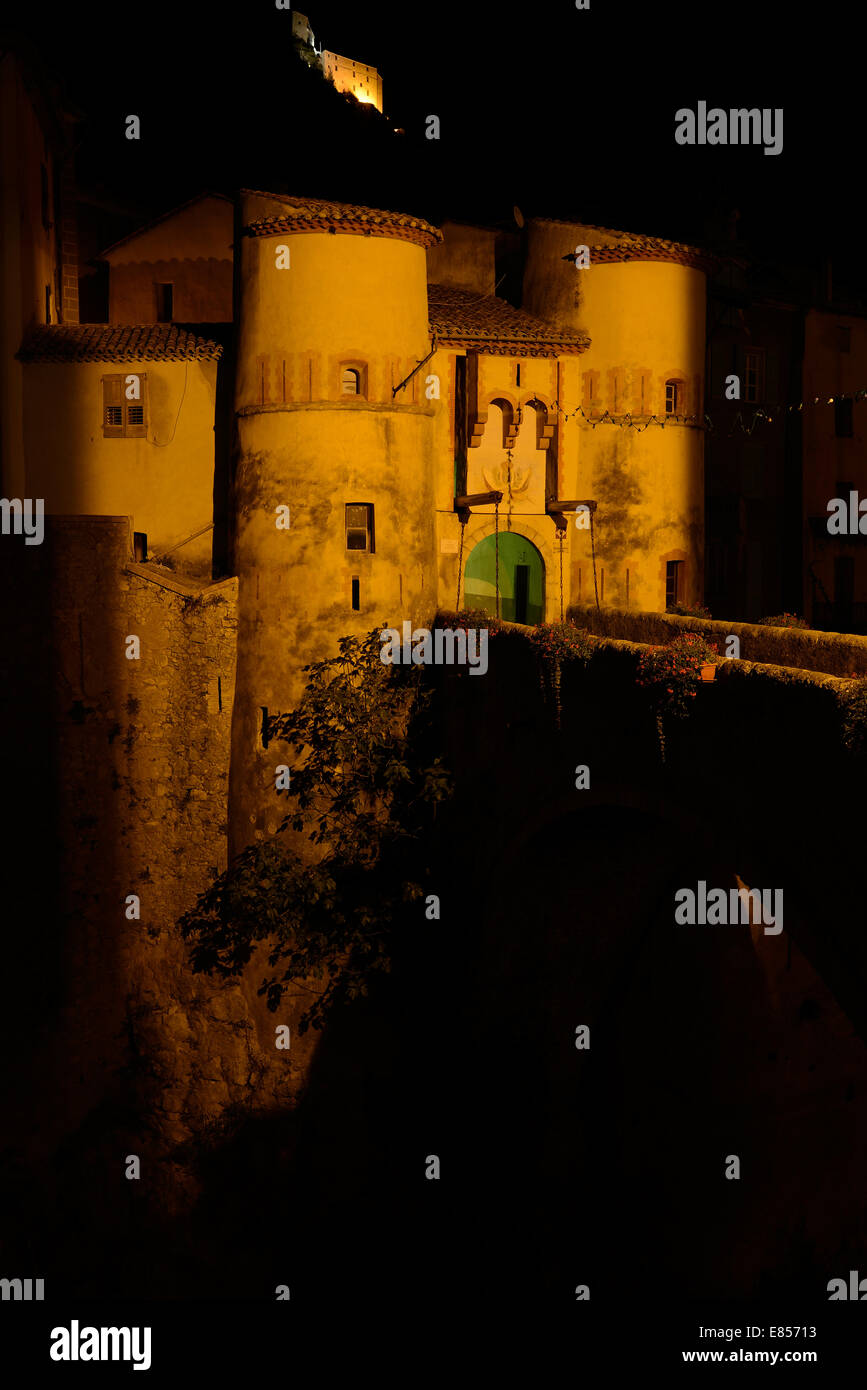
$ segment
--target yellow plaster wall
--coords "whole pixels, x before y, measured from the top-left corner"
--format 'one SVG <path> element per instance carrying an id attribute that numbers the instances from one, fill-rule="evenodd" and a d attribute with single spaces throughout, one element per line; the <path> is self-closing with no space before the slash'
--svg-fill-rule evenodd
<path id="1" fill-rule="evenodd" d="M 479 404 L 483 408 L 495 399 L 508 401 L 514 409 L 524 407 L 513 456 L 516 476 L 521 482 L 529 464 L 527 487 L 509 497 L 501 474 L 507 455 L 502 443 L 502 415 L 490 406 L 481 445 L 467 449 L 467 489 L 469 493 L 498 489 L 506 491 L 499 513 L 500 530 L 520 533 L 533 543 L 542 555 L 546 574 L 546 620 L 559 620 L 559 544 L 554 520 L 546 513 L 546 459 L 549 449 L 557 461 L 555 494 L 563 500 L 589 495 L 577 491 L 579 436 L 577 423 L 559 418 L 547 450 L 536 448 L 536 412 L 525 404 L 535 395 L 552 408 L 560 393 L 567 393 L 579 379 L 581 357 L 568 355 L 560 358 L 514 357 L 483 353 L 479 358 Z M 455 608 L 459 561 L 462 571 L 473 547 L 495 530 L 494 505 L 473 506 L 460 551 L 461 526 L 454 508 L 454 465 L 455 361 L 463 352 L 439 350 L 428 369 L 440 378 L 441 397 L 435 416 L 438 589 L 441 607 L 451 610 Z M 564 543 L 564 575 L 565 603 L 569 603 L 573 556 L 579 555 L 586 541 L 571 527 Z M 520 386 L 515 378 L 520 365 Z"/>
<path id="2" fill-rule="evenodd" d="M 303 665 L 336 651 L 340 635 L 367 632 L 384 620 L 430 624 L 436 607 L 433 422 L 436 403 L 426 401 L 419 377 L 393 401 L 391 388 L 429 352 L 424 248 L 408 242 L 349 234 L 307 233 L 243 239 L 239 367 L 237 393 L 239 456 L 235 482 L 236 560 L 239 577 L 238 684 L 234 709 L 230 825 L 233 852 L 275 828 L 282 815 L 273 781 L 281 750 L 261 748 L 261 707 L 288 711 L 304 689 Z M 345 504 L 374 505 L 375 553 L 346 551 Z M 340 396 L 340 360 L 362 361 L 369 373 L 365 400 Z M 290 246 L 290 268 L 276 270 L 275 253 L 279 244 Z M 278 506 L 289 507 L 290 529 L 276 529 Z M 360 580 L 360 611 L 351 609 L 352 576 Z M 262 400 L 262 365 L 269 367 L 268 391 Z M 251 199 L 245 217 L 260 210 L 258 200 Z"/>
<path id="3" fill-rule="evenodd" d="M 110 267 L 110 322 L 134 324 L 156 322 L 156 281 L 173 283 L 173 318 L 175 322 L 202 323 L 228 322 L 232 320 L 233 238 L 233 206 L 226 198 L 208 197 L 178 212 L 105 254 Z"/>
<path id="4" fill-rule="evenodd" d="M 242 405 L 282 403 L 284 375 L 287 379 L 285 400 L 341 400 L 338 367 L 342 361 L 368 364 L 368 400 L 389 404 L 395 387 L 431 349 L 428 329 L 424 249 L 412 243 L 375 237 L 321 233 L 289 233 L 260 238 L 244 237 L 237 402 Z M 279 245 L 289 247 L 289 268 L 278 269 L 276 265 Z M 273 378 L 263 401 L 261 360 Z"/>
<path id="5" fill-rule="evenodd" d="M 69 364 L 27 364 L 24 369 L 27 496 L 44 498 L 46 514 L 132 517 L 134 530 L 146 532 L 151 553 L 167 549 L 213 519 L 215 362 L 161 362 Z M 118 373 L 146 375 L 149 424 L 147 438 L 103 438 L 101 377 Z M 207 532 L 180 550 L 177 563 L 202 567 L 210 562 L 212 535 Z"/>

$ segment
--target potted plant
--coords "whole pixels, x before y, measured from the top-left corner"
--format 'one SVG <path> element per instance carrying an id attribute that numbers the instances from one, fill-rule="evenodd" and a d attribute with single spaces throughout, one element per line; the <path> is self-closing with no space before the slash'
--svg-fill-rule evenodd
<path id="1" fill-rule="evenodd" d="M 665 741 L 664 722 L 666 717 L 679 719 L 688 717 L 700 683 L 714 679 L 717 654 L 716 644 L 709 643 L 697 633 L 685 632 L 665 646 L 651 648 L 639 657 L 637 683 L 649 693 L 655 716 L 662 760 L 665 761 Z"/>

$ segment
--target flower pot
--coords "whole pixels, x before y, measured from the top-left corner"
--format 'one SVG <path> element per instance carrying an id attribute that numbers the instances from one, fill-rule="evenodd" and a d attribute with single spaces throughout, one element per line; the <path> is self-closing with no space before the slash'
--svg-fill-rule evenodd
<path id="1" fill-rule="evenodd" d="M 704 682 L 712 682 L 715 678 L 716 665 L 713 663 L 706 663 L 701 668 L 701 680 Z"/>

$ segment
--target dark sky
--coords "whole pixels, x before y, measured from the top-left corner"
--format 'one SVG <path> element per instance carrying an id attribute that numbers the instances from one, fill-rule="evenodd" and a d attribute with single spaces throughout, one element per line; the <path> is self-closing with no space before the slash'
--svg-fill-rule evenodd
<path id="1" fill-rule="evenodd" d="M 760 0 L 694 5 L 592 0 L 590 11 L 578 11 L 572 0 L 543 0 L 517 9 L 501 4 L 320 3 L 309 0 L 308 13 L 318 44 L 377 65 L 383 75 L 387 121 L 353 110 L 330 89 L 324 94 L 291 55 L 289 13 L 264 0 L 210 6 L 187 1 L 75 6 L 50 2 L 18 11 L 17 27 L 28 33 L 82 111 L 80 179 L 151 215 L 209 186 L 229 192 L 240 183 L 471 220 L 503 221 L 516 203 L 528 214 L 571 216 L 624 229 L 694 241 L 709 240 L 733 207 L 741 211 L 740 231 L 760 255 L 815 260 L 832 250 L 849 278 L 867 285 L 861 257 L 863 187 L 863 19 L 839 0 L 805 10 Z M 777 157 L 752 147 L 683 148 L 674 142 L 675 110 L 703 101 L 721 107 L 783 107 L 785 148 Z M 142 118 L 142 142 L 124 140 L 124 117 L 133 112 Z M 441 119 L 441 140 L 424 139 L 425 117 L 435 112 Z"/>

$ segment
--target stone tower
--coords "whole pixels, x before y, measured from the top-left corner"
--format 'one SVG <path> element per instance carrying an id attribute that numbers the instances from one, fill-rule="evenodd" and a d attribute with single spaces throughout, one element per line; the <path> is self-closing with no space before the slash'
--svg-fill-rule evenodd
<path id="1" fill-rule="evenodd" d="M 694 247 L 572 222 L 537 219 L 529 225 L 522 307 L 565 328 L 589 332 L 592 345 L 582 357 L 579 395 L 564 402 L 567 413 L 582 411 L 578 494 L 597 498 L 596 539 L 602 605 L 661 611 L 671 599 L 692 604 L 702 600 L 704 559 L 704 465 L 703 394 L 707 258 Z M 593 602 L 585 587 L 581 599 Z"/>
<path id="2" fill-rule="evenodd" d="M 336 651 L 340 635 L 366 632 L 383 620 L 429 624 L 436 609 L 436 569 L 433 424 L 438 401 L 426 398 L 424 360 L 431 350 L 426 289 L 426 248 L 441 238 L 438 230 L 419 219 L 387 211 L 245 192 L 239 198 L 237 234 L 239 338 L 236 391 L 237 453 L 234 493 L 239 609 L 237 683 L 233 719 L 229 818 L 231 854 L 274 831 L 284 811 L 275 792 L 275 767 L 281 756 L 263 745 L 263 711 L 291 710 L 304 688 L 303 666 Z"/>

